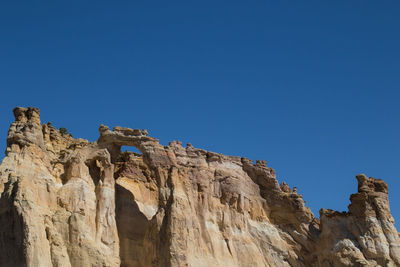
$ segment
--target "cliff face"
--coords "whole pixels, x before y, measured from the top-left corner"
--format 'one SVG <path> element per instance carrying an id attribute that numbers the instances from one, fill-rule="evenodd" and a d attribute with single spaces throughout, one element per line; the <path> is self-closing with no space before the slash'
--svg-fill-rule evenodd
<path id="1" fill-rule="evenodd" d="M 389 210 L 387 185 L 381 180 L 358 175 L 358 193 L 352 195 L 348 213 L 342 213 L 321 209 L 319 221 L 305 205 L 301 195 L 284 183 L 278 184 L 274 170 L 261 161 L 254 163 L 246 158 L 227 156 L 195 148 L 189 144 L 185 148 L 177 140 L 166 146 L 160 145 L 157 139 L 147 136 L 146 130 L 100 126 L 98 142 L 91 143 L 83 139 L 75 139 L 47 124 L 41 125 L 38 108 L 15 108 L 15 117 L 8 134 L 6 155 L 0 167 L 0 266 L 305 266 L 400 266 L 400 239 Z M 122 145 L 137 147 L 142 153 L 121 152 Z"/>

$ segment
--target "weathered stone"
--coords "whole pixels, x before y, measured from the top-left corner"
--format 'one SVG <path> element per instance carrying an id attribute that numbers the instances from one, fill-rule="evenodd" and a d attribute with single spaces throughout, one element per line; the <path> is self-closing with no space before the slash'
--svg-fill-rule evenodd
<path id="1" fill-rule="evenodd" d="M 39 109 L 34 108 L 15 108 L 15 120 L 10 127 L 7 142 L 7 152 L 0 168 L 0 266 L 308 266 L 400 266 L 400 240 L 389 209 L 387 185 L 381 180 L 358 175 L 358 193 L 352 195 L 348 213 L 321 209 L 319 221 L 306 206 L 302 196 L 284 182 L 279 185 L 274 170 L 258 159 L 255 164 L 249 159 L 224 155 L 199 149 L 190 144 L 185 147 L 177 140 L 164 147 L 144 130 L 116 127 L 112 130 L 101 124 L 99 141 L 93 143 L 62 134 L 50 124 L 40 125 Z M 142 154 L 121 151 L 121 146 L 135 146 Z"/>

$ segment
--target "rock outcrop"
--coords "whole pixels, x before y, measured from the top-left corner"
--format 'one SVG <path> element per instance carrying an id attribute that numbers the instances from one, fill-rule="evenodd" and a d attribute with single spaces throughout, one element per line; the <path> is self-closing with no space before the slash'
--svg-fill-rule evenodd
<path id="1" fill-rule="evenodd" d="M 319 221 L 312 213 L 297 190 L 284 183 L 278 184 L 274 170 L 263 161 L 254 162 L 245 158 L 224 155 L 196 148 L 189 144 L 185 147 L 178 141 L 170 142 L 168 146 L 163 146 L 145 130 L 115 127 L 111 130 L 102 124 L 99 129 L 100 137 L 96 143 L 74 138 L 48 124 L 41 125 L 38 108 L 14 108 L 15 117 L 8 134 L 6 155 L 0 167 L 0 266 L 305 266 L 400 266 L 400 239 L 389 209 L 387 185 L 381 180 L 358 175 L 358 193 L 352 195 L 348 212 L 344 213 L 321 209 Z M 121 151 L 121 146 L 135 146 L 142 154 Z"/>

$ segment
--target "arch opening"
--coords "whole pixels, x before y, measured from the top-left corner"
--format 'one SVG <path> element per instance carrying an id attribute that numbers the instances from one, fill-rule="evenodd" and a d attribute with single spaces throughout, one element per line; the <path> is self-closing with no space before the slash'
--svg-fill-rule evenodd
<path id="1" fill-rule="evenodd" d="M 131 152 L 136 156 L 141 156 L 142 154 L 142 152 L 137 148 L 133 146 L 124 146 L 126 145 L 120 147 L 122 148 L 120 149 L 122 153 L 127 152 Z"/>

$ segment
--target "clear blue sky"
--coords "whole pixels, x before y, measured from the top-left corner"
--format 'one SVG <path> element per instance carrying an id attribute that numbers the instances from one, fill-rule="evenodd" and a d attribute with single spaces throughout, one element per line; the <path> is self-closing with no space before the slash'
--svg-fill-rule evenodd
<path id="1" fill-rule="evenodd" d="M 389 184 L 391 207 L 395 219 L 400 220 L 400 87 L 400 1 L 115 1 L 7 1 L 0 2 L 0 86 L 1 90 L 0 149 L 4 152 L 8 126 L 13 121 L 12 108 L 16 106 L 35 106 L 41 109 L 43 122 L 51 121 L 57 127 L 66 127 L 74 136 L 96 141 L 100 124 L 145 128 L 165 145 L 172 140 L 190 142 L 196 147 L 222 153 L 266 160 L 277 171 L 279 180 L 295 186 L 315 213 L 322 207 L 345 211 L 349 202 L 349 196 L 357 190 L 356 174 L 361 173 L 383 179 Z"/>

